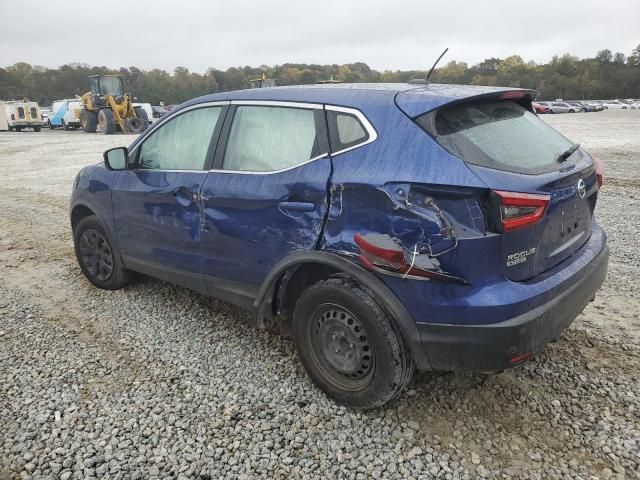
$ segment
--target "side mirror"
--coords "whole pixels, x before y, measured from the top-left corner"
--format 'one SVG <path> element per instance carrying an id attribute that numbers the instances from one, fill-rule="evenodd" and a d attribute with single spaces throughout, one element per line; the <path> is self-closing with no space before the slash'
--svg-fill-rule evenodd
<path id="1" fill-rule="evenodd" d="M 103 153 L 104 162 L 106 167 L 110 170 L 118 171 L 121 170 L 126 170 L 128 167 L 128 149 L 125 147 L 117 147 L 108 150 Z"/>

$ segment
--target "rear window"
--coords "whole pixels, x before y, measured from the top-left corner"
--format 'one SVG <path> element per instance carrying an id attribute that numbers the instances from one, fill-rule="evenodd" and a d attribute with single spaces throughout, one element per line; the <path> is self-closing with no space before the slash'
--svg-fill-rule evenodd
<path id="1" fill-rule="evenodd" d="M 490 168 L 528 174 L 541 173 L 559 168 L 558 156 L 572 146 L 571 142 L 535 115 L 513 101 L 489 101 L 480 103 L 466 103 L 449 106 L 416 118 L 417 123 L 435 138 L 442 147 L 466 162 Z"/>

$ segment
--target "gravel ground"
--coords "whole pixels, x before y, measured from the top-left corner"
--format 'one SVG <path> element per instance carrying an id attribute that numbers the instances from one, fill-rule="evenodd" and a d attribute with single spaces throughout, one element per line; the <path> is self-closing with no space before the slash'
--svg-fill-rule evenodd
<path id="1" fill-rule="evenodd" d="M 113 479 L 184 478 L 292 479 L 301 478 L 460 478 L 640 478 L 640 258 L 637 235 L 640 230 L 640 111 L 608 111 L 600 113 L 549 116 L 544 119 L 604 160 L 606 173 L 597 213 L 609 235 L 612 254 L 608 280 L 595 300 L 560 339 L 520 368 L 494 376 L 442 373 L 418 373 L 400 399 L 383 409 L 363 413 L 348 410 L 331 402 L 310 382 L 297 359 L 291 342 L 274 334 L 256 330 L 247 314 L 232 306 L 159 281 L 142 279 L 123 291 L 105 292 L 92 287 L 81 275 L 74 258 L 67 217 L 68 197 L 73 178 L 80 166 L 98 161 L 104 148 L 128 143 L 134 137 L 87 135 L 80 132 L 0 133 L 0 460 L 0 478 L 109 478 Z"/>

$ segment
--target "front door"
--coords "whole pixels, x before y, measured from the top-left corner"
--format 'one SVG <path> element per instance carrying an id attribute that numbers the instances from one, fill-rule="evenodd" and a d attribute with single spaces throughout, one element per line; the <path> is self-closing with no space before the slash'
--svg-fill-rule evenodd
<path id="1" fill-rule="evenodd" d="M 190 109 L 175 116 L 153 131 L 136 147 L 132 155 L 135 159 L 135 169 L 121 172 L 112 194 L 114 217 L 119 245 L 127 263 L 140 269 L 139 264 L 147 265 L 151 268 L 173 269 L 202 275 L 203 265 L 200 247 L 202 208 L 199 195 L 212 161 L 216 139 L 225 109 L 223 105 L 212 105 Z"/>
<path id="2" fill-rule="evenodd" d="M 255 102 L 256 104 L 232 106 L 227 116 L 213 170 L 207 178 L 202 190 L 204 213 L 202 237 L 205 277 L 212 293 L 216 292 L 219 284 L 229 287 L 229 282 L 258 287 L 277 262 L 293 252 L 314 249 L 321 234 L 327 206 L 327 190 L 331 169 L 323 110 L 321 105 L 287 105 Z"/>

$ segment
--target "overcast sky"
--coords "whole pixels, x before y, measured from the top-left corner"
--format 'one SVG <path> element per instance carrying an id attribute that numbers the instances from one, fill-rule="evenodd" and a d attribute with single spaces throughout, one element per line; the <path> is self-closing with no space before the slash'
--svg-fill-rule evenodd
<path id="1" fill-rule="evenodd" d="M 251 2 L 244 0 L 157 0 L 153 1 L 91 0 L 33 1 L 0 0 L 0 18 L 4 19 L 0 33 L 0 67 L 21 61 L 53 67 L 72 62 L 111 67 L 136 66 L 143 69 L 160 68 L 171 71 L 177 65 L 202 73 L 209 67 L 276 65 L 287 62 L 329 64 L 362 61 L 379 70 L 427 69 L 445 46 L 451 49 L 444 61 L 457 60 L 473 64 L 491 56 L 502 57 L 517 53 L 527 60 L 546 62 L 555 54 L 571 53 L 580 57 L 594 56 L 597 50 L 605 48 L 629 54 L 640 42 L 640 0 L 542 0 L 525 2 L 514 0 L 384 0 L 272 0 Z"/>

